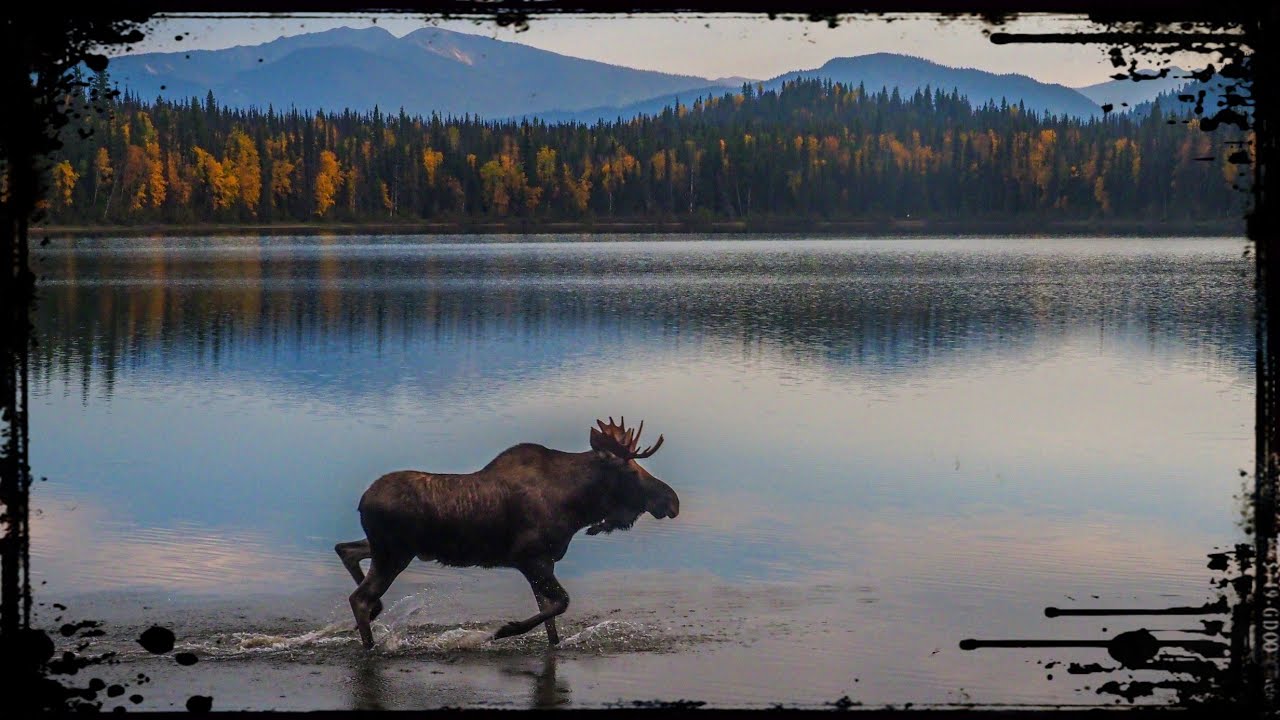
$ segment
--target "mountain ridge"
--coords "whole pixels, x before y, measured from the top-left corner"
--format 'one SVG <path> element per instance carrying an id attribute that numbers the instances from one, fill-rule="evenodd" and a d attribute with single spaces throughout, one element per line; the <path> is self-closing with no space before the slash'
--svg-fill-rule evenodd
<path id="1" fill-rule="evenodd" d="M 831 80 L 851 87 L 864 86 L 869 93 L 897 89 L 902 95 L 909 95 L 920 89 L 928 88 L 949 93 L 954 89 L 976 107 L 991 102 L 999 105 L 1002 99 L 1012 105 L 1022 102 L 1028 111 L 1095 119 L 1103 114 L 1099 105 L 1073 88 L 1039 81 L 1024 75 L 994 73 L 974 68 L 955 68 L 920 57 L 890 53 L 872 53 L 867 55 L 833 58 L 818 68 L 786 72 L 768 80 L 749 83 L 766 91 L 780 89 L 785 83 L 801 79 Z M 677 100 L 687 104 L 695 98 L 722 95 L 730 88 L 707 85 L 650 98 L 621 107 L 599 106 L 579 111 L 558 110 L 524 115 L 547 121 L 606 122 L 642 114 L 657 114 Z M 995 84 L 1002 81 L 1009 84 L 1003 90 Z"/>
<path id="2" fill-rule="evenodd" d="M 818 68 L 789 71 L 762 82 L 741 77 L 708 78 L 643 70 L 573 57 L 489 37 L 428 26 L 399 37 L 380 27 L 358 29 L 345 27 L 218 50 L 128 55 L 112 58 L 109 71 L 120 84 L 141 97 L 183 99 L 212 92 L 223 102 L 242 107 L 335 111 L 402 108 L 411 114 L 472 115 L 495 119 L 518 117 L 591 123 L 660 112 L 675 100 L 724 94 L 749 83 L 773 91 L 792 79 L 820 78 L 877 92 L 882 88 L 908 94 L 926 87 L 959 93 L 976 106 L 991 102 L 1022 103 L 1028 111 L 1084 118 L 1100 117 L 1100 105 L 1078 90 L 1013 73 L 999 74 L 973 68 L 957 68 L 907 54 L 881 53 L 832 58 Z"/>
<path id="3" fill-rule="evenodd" d="M 1171 67 L 1163 77 L 1155 70 L 1140 70 L 1137 74 L 1144 79 L 1113 79 L 1077 88 L 1079 92 L 1100 105 L 1111 105 L 1115 111 L 1130 110 L 1150 101 L 1163 94 L 1176 92 L 1194 80 L 1186 70 L 1179 67 Z"/>
<path id="4" fill-rule="evenodd" d="M 236 105 L 317 110 L 370 109 L 348 99 L 343 93 L 355 93 L 361 103 L 376 102 L 384 107 L 403 107 L 412 114 L 474 114 L 495 117 L 558 107 L 582 108 L 605 100 L 622 105 L 672 89 L 707 85 L 707 78 L 646 71 L 577 58 L 488 37 L 428 27 L 398 38 L 387 30 L 377 27 L 364 29 L 343 28 L 280 38 L 264 44 L 213 50 L 125 55 L 112 58 L 108 71 L 118 83 L 141 97 L 181 99 L 210 92 Z M 335 83 L 327 72 L 355 75 L 346 86 Z M 551 87 L 547 78 L 573 79 Z M 318 68 L 308 68 L 294 56 L 300 55 Z M 322 58 L 322 47 L 335 57 Z M 393 69 L 388 62 L 402 65 Z"/>

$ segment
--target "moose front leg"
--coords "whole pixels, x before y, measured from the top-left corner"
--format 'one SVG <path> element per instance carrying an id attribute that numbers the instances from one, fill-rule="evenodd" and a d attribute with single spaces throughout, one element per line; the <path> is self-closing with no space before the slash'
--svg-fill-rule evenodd
<path id="1" fill-rule="evenodd" d="M 558 636 L 555 632 L 554 618 L 567 610 L 569 602 L 568 594 L 555 578 L 553 572 L 553 563 L 545 561 L 520 569 L 529 582 L 540 607 L 539 613 L 525 620 L 509 622 L 493 634 L 493 640 L 527 633 L 539 624 L 547 623 L 549 636 L 553 644 L 558 643 Z"/>

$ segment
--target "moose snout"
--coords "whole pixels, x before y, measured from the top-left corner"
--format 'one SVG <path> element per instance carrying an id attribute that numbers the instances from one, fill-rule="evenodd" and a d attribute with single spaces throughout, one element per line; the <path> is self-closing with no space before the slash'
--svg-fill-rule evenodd
<path id="1" fill-rule="evenodd" d="M 658 519 L 667 518 L 674 518 L 678 516 L 679 512 L 679 499 L 674 492 L 670 492 L 651 506 L 650 511 L 653 516 Z"/>

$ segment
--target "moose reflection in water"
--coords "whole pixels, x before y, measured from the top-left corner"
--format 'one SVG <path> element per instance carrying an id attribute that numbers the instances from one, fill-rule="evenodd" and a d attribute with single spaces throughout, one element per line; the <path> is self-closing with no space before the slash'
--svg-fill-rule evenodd
<path id="1" fill-rule="evenodd" d="M 414 557 L 451 566 L 511 567 L 520 571 L 530 583 L 540 611 L 528 619 L 507 623 L 493 634 L 492 640 L 523 634 L 544 622 L 550 644 L 559 644 L 554 618 L 566 611 L 570 597 L 554 576 L 554 564 L 564 557 L 573 536 L 585 527 L 589 535 L 629 529 L 645 510 L 658 519 L 678 516 L 679 500 L 673 489 L 641 467 L 637 461 L 651 456 L 661 447 L 664 437 L 642 452 L 637 449 L 644 422 L 635 430 L 625 428 L 625 417 L 616 425 L 610 416 L 608 425 L 599 420 L 590 431 L 590 452 L 569 453 L 526 442 L 507 449 L 479 471 L 468 474 L 437 474 L 403 470 L 382 476 L 365 491 L 358 506 L 366 540 L 338 544 L 335 549 L 358 586 L 349 599 L 365 649 L 374 646 L 370 623 L 382 611 L 381 597 Z M 368 575 L 362 572 L 359 562 L 371 557 Z"/>

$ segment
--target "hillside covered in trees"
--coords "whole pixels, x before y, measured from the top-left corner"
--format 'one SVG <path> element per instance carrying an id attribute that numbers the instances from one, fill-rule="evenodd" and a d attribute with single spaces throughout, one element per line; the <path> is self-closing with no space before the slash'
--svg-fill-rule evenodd
<path id="1" fill-rule="evenodd" d="M 70 225 L 443 221 L 516 218 L 537 221 L 798 218 L 849 220 L 913 218 L 947 220 L 1061 219 L 1238 220 L 1246 197 L 1234 185 L 1248 172 L 1235 143 L 1252 140 L 1234 127 L 1204 132 L 1197 121 L 1176 117 L 1157 104 L 1149 114 L 1088 120 L 1041 117 L 1009 104 L 974 106 L 957 94 L 925 90 L 908 95 L 801 79 L 772 92 L 752 87 L 667 108 L 660 114 L 596 126 L 384 114 L 278 112 L 222 108 L 215 98 L 146 102 L 127 94 L 107 100 L 107 113 L 87 112 L 66 132 L 65 147 L 51 165 L 47 223 Z M 99 98 L 110 95 L 104 74 L 89 84 Z"/>

